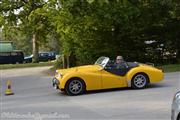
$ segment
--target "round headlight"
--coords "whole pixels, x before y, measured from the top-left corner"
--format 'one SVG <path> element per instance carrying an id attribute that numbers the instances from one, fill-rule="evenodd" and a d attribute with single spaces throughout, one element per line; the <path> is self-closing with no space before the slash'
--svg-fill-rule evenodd
<path id="1" fill-rule="evenodd" d="M 58 73 L 57 77 L 60 78 L 64 77 L 63 76 L 62 73 Z"/>
<path id="2" fill-rule="evenodd" d="M 58 75 L 58 70 L 55 71 L 55 76 Z"/>
<path id="3" fill-rule="evenodd" d="M 61 78 L 61 74 L 59 73 L 57 77 L 60 78 Z"/>

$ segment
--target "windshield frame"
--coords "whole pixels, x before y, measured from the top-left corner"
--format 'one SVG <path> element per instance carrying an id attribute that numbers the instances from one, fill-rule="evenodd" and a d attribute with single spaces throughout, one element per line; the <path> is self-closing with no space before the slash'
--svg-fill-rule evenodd
<path id="1" fill-rule="evenodd" d="M 101 56 L 103 57 L 99 57 L 95 63 L 95 65 L 99 65 L 100 66 L 104 69 L 107 64 L 108 63 L 110 59 L 107 57 Z"/>

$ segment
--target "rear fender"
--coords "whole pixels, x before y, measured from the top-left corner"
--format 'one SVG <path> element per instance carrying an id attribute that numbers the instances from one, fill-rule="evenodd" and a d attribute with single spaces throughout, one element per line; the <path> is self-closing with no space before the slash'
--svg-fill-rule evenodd
<path id="1" fill-rule="evenodd" d="M 139 67 L 137 67 L 132 69 L 126 74 L 127 86 L 130 87 L 131 87 L 131 81 L 134 76 L 135 75 L 139 73 L 143 73 L 147 75 L 148 76 L 149 76 L 147 72 L 145 72 L 147 71 Z"/>

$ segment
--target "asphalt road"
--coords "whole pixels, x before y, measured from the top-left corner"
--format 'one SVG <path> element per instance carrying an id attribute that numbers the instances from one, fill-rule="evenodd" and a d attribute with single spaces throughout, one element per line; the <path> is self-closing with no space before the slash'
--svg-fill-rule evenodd
<path id="1" fill-rule="evenodd" d="M 5 70 L 1 70 L 0 74 L 1 78 L 1 83 L 0 85 L 1 89 L 0 93 L 1 97 L 1 120 L 22 120 L 19 118 L 23 118 L 23 120 L 44 120 L 75 119 L 79 120 L 90 119 L 103 119 L 110 120 L 108 119 L 129 120 L 170 120 L 171 103 L 174 95 L 180 88 L 180 72 L 170 73 L 166 73 L 164 81 L 156 84 L 152 84 L 148 86 L 148 88 L 140 90 L 134 90 L 127 88 L 113 90 L 97 91 L 89 92 L 86 94 L 78 96 L 68 96 L 53 89 L 51 82 L 52 76 L 42 74 L 42 72 L 50 67 L 41 67 L 37 68 L 29 68 L 19 69 Z M 9 96 L 4 96 L 5 86 L 5 80 L 12 80 L 12 89 L 15 95 Z"/>

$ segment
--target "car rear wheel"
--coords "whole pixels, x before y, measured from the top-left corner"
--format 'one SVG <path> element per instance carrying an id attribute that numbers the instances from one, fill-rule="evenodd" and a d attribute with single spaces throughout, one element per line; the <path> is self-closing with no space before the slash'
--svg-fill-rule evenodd
<path id="1" fill-rule="evenodd" d="M 148 83 L 148 79 L 147 75 L 146 75 L 142 73 L 138 73 L 140 74 L 136 74 L 131 81 L 131 87 L 135 89 L 141 89 L 146 87 Z"/>
<path id="2" fill-rule="evenodd" d="M 68 95 L 79 95 L 84 93 L 85 89 L 85 85 L 83 80 L 76 78 L 69 80 L 66 85 L 65 90 Z"/>

